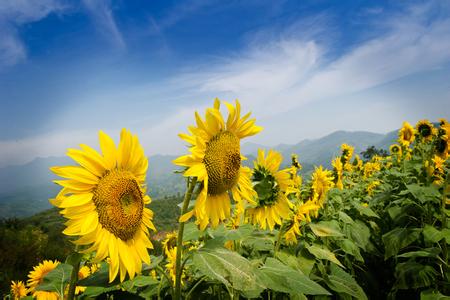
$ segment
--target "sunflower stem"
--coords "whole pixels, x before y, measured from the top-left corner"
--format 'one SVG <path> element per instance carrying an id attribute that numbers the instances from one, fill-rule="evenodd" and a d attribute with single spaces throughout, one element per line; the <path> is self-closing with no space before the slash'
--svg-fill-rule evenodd
<path id="1" fill-rule="evenodd" d="M 72 266 L 71 278 L 70 279 L 67 299 L 69 300 L 73 300 L 74 298 L 76 286 L 78 280 L 78 276 L 80 264 L 80 260 L 79 259 L 75 259 L 77 260 L 73 261 Z"/>
<path id="2" fill-rule="evenodd" d="M 285 229 L 285 223 L 283 223 L 279 230 L 277 240 L 275 246 L 274 253 L 275 258 L 276 256 L 279 251 L 281 244 L 283 233 Z"/>
<path id="3" fill-rule="evenodd" d="M 181 275 L 182 271 L 181 264 L 181 258 L 183 238 L 184 228 L 184 222 L 179 222 L 179 225 L 177 241 L 176 266 L 175 289 L 174 299 L 177 300 L 181 299 Z M 185 214 L 189 206 L 189 203 L 191 199 L 193 191 L 195 187 L 197 182 L 197 178 L 193 177 L 189 182 L 186 193 L 185 194 L 181 211 L 181 217 Z"/>

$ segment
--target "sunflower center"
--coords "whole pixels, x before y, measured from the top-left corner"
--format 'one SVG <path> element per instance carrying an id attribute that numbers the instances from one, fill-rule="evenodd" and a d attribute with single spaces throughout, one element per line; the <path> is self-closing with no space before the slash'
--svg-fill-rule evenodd
<path id="1" fill-rule="evenodd" d="M 100 224 L 109 231 L 124 241 L 131 239 L 139 227 L 141 223 L 144 205 L 142 193 L 136 180 L 132 173 L 122 170 L 114 170 L 107 173 L 103 176 L 94 192 L 93 202 L 95 203 L 99 218 Z"/>
<path id="2" fill-rule="evenodd" d="M 267 170 L 263 167 L 259 166 L 254 169 L 252 180 L 254 184 L 254 189 L 258 195 L 259 206 L 270 206 L 274 204 L 277 200 L 280 189 L 278 184 L 274 176 Z"/>
<path id="3" fill-rule="evenodd" d="M 421 124 L 420 126 L 419 124 L 418 130 L 420 134 L 424 137 L 427 137 L 431 135 L 431 129 L 429 125 L 425 124 Z"/>
<path id="4" fill-rule="evenodd" d="M 222 131 L 216 135 L 207 142 L 205 154 L 203 162 L 205 164 L 208 176 L 208 193 L 211 195 L 216 195 L 221 194 L 232 188 L 237 183 L 239 176 L 239 172 L 241 165 L 240 147 L 239 138 L 231 132 L 227 131 Z"/>
<path id="5" fill-rule="evenodd" d="M 394 153 L 398 153 L 399 151 L 399 147 L 397 146 L 393 146 L 392 149 L 393 154 Z"/>

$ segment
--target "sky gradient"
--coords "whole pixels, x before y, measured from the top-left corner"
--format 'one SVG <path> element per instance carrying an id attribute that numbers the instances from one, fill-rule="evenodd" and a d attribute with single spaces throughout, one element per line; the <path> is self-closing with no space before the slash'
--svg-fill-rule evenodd
<path id="1" fill-rule="evenodd" d="M 0 6 L 0 166 L 26 163 L 37 157 L 62 156 L 66 149 L 84 143 L 97 147 L 97 133 L 101 128 L 117 141 L 120 129 L 125 127 L 138 134 L 147 154 L 177 154 L 185 151 L 184 144 L 176 135 L 193 123 L 195 109 L 202 113 L 215 97 L 229 101 L 239 98 L 245 111 L 251 111 L 265 130 L 249 141 L 270 145 L 282 143 L 296 143 L 305 138 L 317 138 L 337 130 L 363 130 L 383 133 L 398 128 L 405 119 L 412 123 L 424 118 L 435 120 L 441 117 L 450 118 L 450 1 L 289 1 L 129 1 L 3 0 Z"/>

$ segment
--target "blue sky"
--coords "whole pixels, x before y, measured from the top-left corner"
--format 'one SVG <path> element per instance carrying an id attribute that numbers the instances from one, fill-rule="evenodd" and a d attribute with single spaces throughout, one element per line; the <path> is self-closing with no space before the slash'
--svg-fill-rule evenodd
<path id="1" fill-rule="evenodd" d="M 0 166 L 25 163 L 37 157 L 64 155 L 65 149 L 81 143 L 96 145 L 97 131 L 103 129 L 117 140 L 120 128 L 126 127 L 138 134 L 147 154 L 177 154 L 186 150 L 176 134 L 192 124 L 194 110 L 203 111 L 215 97 L 230 101 L 239 98 L 245 110 L 251 111 L 265 130 L 249 141 L 271 145 L 282 143 L 296 143 L 305 138 L 317 138 L 337 130 L 362 130 L 385 132 L 398 128 L 404 119 L 413 123 L 422 118 L 450 118 L 450 1 L 214 1 L 196 0 L 190 1 L 2 0 L 0 8 Z"/>

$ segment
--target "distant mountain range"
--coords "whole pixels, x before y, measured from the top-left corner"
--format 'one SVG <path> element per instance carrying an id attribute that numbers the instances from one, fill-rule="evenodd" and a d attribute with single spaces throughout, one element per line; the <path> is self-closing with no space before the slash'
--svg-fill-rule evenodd
<path id="1" fill-rule="evenodd" d="M 37 158 L 28 164 L 0 168 L 0 218 L 7 217 L 23 217 L 32 215 L 40 211 L 50 208 L 48 200 L 57 194 L 59 187 L 51 181 L 58 178 L 48 170 L 51 166 L 64 165 L 70 165 L 74 163 L 69 157 L 49 157 L 47 158 Z M 359 153 L 372 145 L 378 148 L 388 149 L 390 145 L 397 139 L 397 132 L 395 131 L 385 134 L 381 134 L 359 131 L 355 132 L 337 131 L 319 139 L 304 140 L 294 145 L 280 144 L 272 148 L 282 153 L 285 158 L 285 164 L 289 164 L 291 153 L 297 153 L 305 172 L 312 170 L 314 165 L 320 165 L 329 166 L 332 158 L 339 154 L 341 144 L 346 143 L 355 146 L 355 153 Z M 168 196 L 184 193 L 185 184 L 182 176 L 173 172 L 178 168 L 171 163 L 177 156 L 165 155 L 157 155 L 149 157 L 148 185 L 150 197 L 158 199 Z M 249 159 L 243 163 L 252 167 L 252 161 L 256 156 L 258 148 L 268 149 L 269 147 L 253 143 L 242 143 L 241 150 Z"/>

